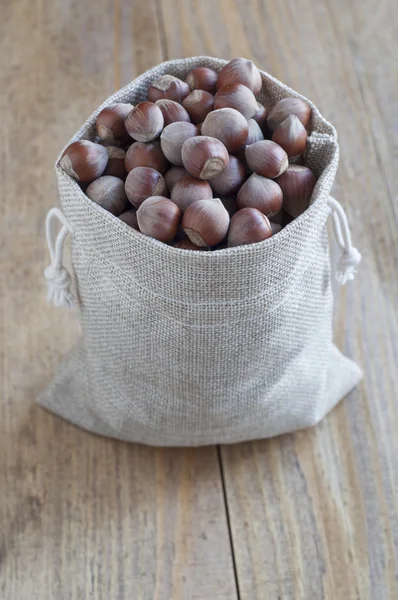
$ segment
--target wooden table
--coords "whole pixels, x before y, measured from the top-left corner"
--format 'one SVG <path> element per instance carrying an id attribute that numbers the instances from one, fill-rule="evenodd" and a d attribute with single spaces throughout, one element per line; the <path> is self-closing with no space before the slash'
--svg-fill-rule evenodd
<path id="1" fill-rule="evenodd" d="M 313 600 L 397 600 L 398 412 L 397 396 L 398 324 L 398 18 L 394 0 L 302 0 L 278 2 L 271 0 L 97 0 L 91 3 L 74 0 L 2 0 L 0 27 L 1 66 L 0 75 L 1 302 L 0 495 L 0 600 L 142 600 Z M 35 399 L 78 334 L 78 314 L 46 305 L 42 272 L 48 260 L 44 232 L 45 213 L 58 201 L 53 165 L 60 148 L 102 100 L 144 70 L 166 58 L 203 54 L 225 57 L 245 56 L 312 99 L 340 132 L 341 160 L 334 192 L 346 208 L 355 241 L 364 256 L 358 279 L 341 290 L 336 301 L 335 341 L 340 348 L 363 366 L 365 381 L 315 429 L 266 441 L 200 449 L 155 449 L 107 440 L 85 433 L 36 407 Z"/>

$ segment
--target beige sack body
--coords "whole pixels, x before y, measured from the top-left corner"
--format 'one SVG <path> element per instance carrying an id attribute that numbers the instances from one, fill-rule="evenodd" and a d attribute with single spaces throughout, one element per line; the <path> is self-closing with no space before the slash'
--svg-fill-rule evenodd
<path id="1" fill-rule="evenodd" d="M 88 199 L 76 183 L 57 164 L 56 169 L 64 215 L 56 209 L 50 211 L 47 226 L 52 262 L 46 273 L 51 298 L 58 304 L 70 303 L 69 278 L 62 264 L 62 243 L 70 232 L 78 302 L 81 316 L 82 336 L 38 401 L 43 407 L 89 431 L 129 441 L 157 445 L 197 445 L 235 442 L 273 436 L 317 424 L 361 379 L 361 370 L 337 350 L 332 341 L 332 291 L 326 223 L 332 213 L 336 236 L 342 252 L 337 276 L 342 284 L 352 277 L 360 256 L 352 246 L 344 211 L 330 195 L 338 163 L 338 144 L 335 130 L 311 103 L 313 114 L 306 161 L 318 178 L 311 207 L 274 237 L 258 244 L 205 253 L 176 249 L 138 233 Z M 136 103 L 146 98 L 148 85 L 159 75 L 169 73 L 184 78 L 194 66 L 202 65 L 220 70 L 227 61 L 206 57 L 168 61 L 141 75 L 98 108 L 69 143 L 78 139 L 94 139 L 96 115 L 107 105 L 116 102 Z M 303 97 L 265 73 L 260 100 L 269 105 L 286 96 Z M 62 220 L 63 228 L 55 241 L 52 229 L 54 215 Z"/>

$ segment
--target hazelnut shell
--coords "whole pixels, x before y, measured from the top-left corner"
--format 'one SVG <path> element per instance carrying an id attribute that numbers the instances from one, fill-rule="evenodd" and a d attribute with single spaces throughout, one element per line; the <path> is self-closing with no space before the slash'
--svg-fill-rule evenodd
<path id="1" fill-rule="evenodd" d="M 229 161 L 229 157 L 228 152 L 224 145 L 220 141 L 215 138 L 204 136 L 199 136 L 188 139 L 182 146 L 182 161 L 185 168 L 189 174 L 200 179 L 210 179 L 222 173 L 227 166 Z"/>
<path id="2" fill-rule="evenodd" d="M 260 242 L 272 236 L 272 227 L 267 217 L 255 208 L 243 208 L 232 216 L 228 236 L 228 246 L 232 247 Z"/>
<path id="3" fill-rule="evenodd" d="M 143 201 L 149 197 L 156 196 L 166 196 L 167 191 L 164 179 L 161 173 L 150 167 L 135 167 L 127 176 L 125 184 L 125 189 L 128 199 L 135 208 L 139 208 Z"/>
<path id="4" fill-rule="evenodd" d="M 221 243 L 227 234 L 230 221 L 229 214 L 219 199 L 206 199 L 196 201 L 188 207 L 183 216 L 182 224 L 185 231 L 190 240 L 197 246 L 202 247 L 211 247 Z"/>
<path id="5" fill-rule="evenodd" d="M 124 182 L 119 178 L 111 176 L 102 176 L 95 180 L 87 187 L 86 194 L 91 200 L 109 212 L 116 216 L 118 216 L 125 211 L 127 203 L 127 195 L 126 197 Z"/>

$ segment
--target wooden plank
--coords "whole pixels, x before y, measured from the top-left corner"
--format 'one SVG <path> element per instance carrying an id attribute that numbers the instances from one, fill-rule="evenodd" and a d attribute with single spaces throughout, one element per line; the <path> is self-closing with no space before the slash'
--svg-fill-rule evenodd
<path id="1" fill-rule="evenodd" d="M 376 82 L 377 96 L 369 96 L 366 103 L 357 76 L 358 58 L 354 59 L 344 31 L 352 3 L 345 3 L 344 12 L 326 2 L 260 2 L 249 0 L 245 2 L 165 0 L 163 6 L 169 55 L 211 54 L 224 57 L 248 56 L 274 75 L 311 98 L 338 130 L 341 144 L 341 161 L 334 192 L 346 208 L 354 239 L 364 256 L 357 281 L 341 289 L 336 300 L 335 340 L 338 346 L 364 367 L 365 381 L 316 429 L 272 440 L 222 448 L 223 465 L 240 594 L 240 599 L 288 598 L 361 600 L 398 597 L 396 574 L 397 563 L 398 413 L 395 400 L 398 378 L 396 367 L 398 323 L 397 232 L 387 183 L 379 166 L 378 151 L 372 135 L 374 103 L 385 92 L 380 82 Z M 377 42 L 371 44 L 375 62 L 379 60 L 389 72 L 388 90 L 397 90 L 397 70 L 393 71 L 398 42 L 388 18 L 395 10 L 392 1 L 382 0 L 384 17 L 377 39 L 386 35 L 390 42 L 388 54 L 379 54 Z M 382 145 L 389 134 L 389 148 L 398 143 L 396 127 L 387 128 L 388 109 L 384 109 L 385 128 L 376 129 Z M 357 24 L 358 13 L 362 11 L 362 23 L 369 24 L 375 13 L 368 0 L 368 11 L 358 2 L 351 20 Z M 355 41 L 356 27 L 349 31 Z M 185 32 L 182 40 L 177 31 Z"/>
<path id="2" fill-rule="evenodd" d="M 4 600 L 39 600 L 125 599 L 229 599 L 236 597 L 230 544 L 216 447 L 199 450 L 160 450 L 110 441 L 85 433 L 38 408 L 34 402 L 64 354 L 73 345 L 79 330 L 77 313 L 46 306 L 43 272 L 48 260 L 44 231 L 45 212 L 58 201 L 52 163 L 65 142 L 104 98 L 142 71 L 163 59 L 154 0 L 143 3 L 122 0 L 112 3 L 101 0 L 91 4 L 76 1 L 40 2 L 23 1 L 3 3 L 0 36 L 2 63 L 0 70 L 1 134 L 0 168 L 2 203 L 0 242 L 2 255 L 0 287 L 0 366 L 2 386 L 0 405 L 0 598 Z"/>
<path id="3" fill-rule="evenodd" d="M 398 91 L 397 81 L 398 47 L 397 41 L 398 33 L 398 13 L 394 4 L 389 0 L 366 0 L 362 3 L 355 0 L 348 4 L 341 1 L 328 3 L 334 19 L 341 21 L 345 42 L 349 47 L 353 55 L 359 88 L 370 119 L 370 124 L 374 142 L 377 150 L 378 166 L 386 179 L 388 185 L 391 201 L 390 214 L 398 221 L 398 175 L 396 167 L 398 160 Z"/>

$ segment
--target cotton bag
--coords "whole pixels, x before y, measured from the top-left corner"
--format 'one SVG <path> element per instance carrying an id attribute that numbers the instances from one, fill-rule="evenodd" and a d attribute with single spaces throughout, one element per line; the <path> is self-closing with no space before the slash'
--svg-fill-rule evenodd
<path id="1" fill-rule="evenodd" d="M 361 370 L 335 347 L 332 340 L 332 307 L 331 272 L 326 224 L 331 213 L 341 256 L 336 275 L 341 284 L 352 278 L 361 256 L 352 246 L 344 211 L 330 195 L 337 167 L 339 150 L 335 131 L 311 102 L 312 121 L 305 161 L 318 178 L 309 209 L 272 238 L 260 243 L 211 252 L 195 252 L 177 249 L 140 234 L 90 200 L 57 163 L 56 168 L 63 212 L 52 208 L 47 219 L 47 234 L 52 260 L 46 271 L 50 298 L 57 304 L 73 304 L 69 276 L 61 261 L 64 238 L 70 233 L 76 294 L 81 316 L 82 336 L 65 360 L 39 400 L 41 405 L 77 425 L 98 434 L 151 445 L 190 446 L 265 438 L 317 424 L 361 379 Z M 81 139 L 94 139 L 96 115 L 107 105 L 117 102 L 138 102 L 146 99 L 148 84 L 166 72 L 184 79 L 193 66 L 207 66 L 219 71 L 227 61 L 206 57 L 167 61 L 150 70 L 110 97 L 95 111 L 69 143 Z M 286 96 L 304 98 L 263 71 L 263 85 L 259 100 L 269 105 Z M 52 228 L 57 217 L 63 226 L 56 239 Z"/>

